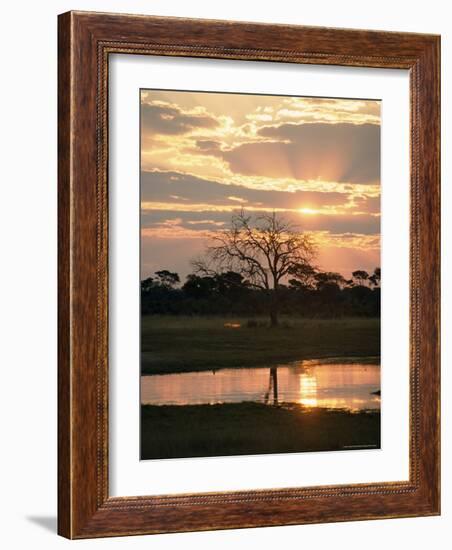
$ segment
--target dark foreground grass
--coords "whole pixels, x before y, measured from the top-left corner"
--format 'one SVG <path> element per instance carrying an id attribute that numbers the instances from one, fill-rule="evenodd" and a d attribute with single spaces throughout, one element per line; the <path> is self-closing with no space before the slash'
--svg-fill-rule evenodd
<path id="1" fill-rule="evenodd" d="M 267 328 L 265 319 L 252 321 L 259 326 L 248 327 L 247 319 L 193 317 L 143 316 L 141 331 L 141 366 L 143 374 L 157 374 L 229 368 L 266 366 L 303 359 L 314 359 L 332 357 L 347 357 L 380 356 L 380 320 L 375 318 L 324 320 L 293 318 L 282 319 L 282 326 L 275 328 Z M 238 324 L 241 328 L 227 328 L 227 323 Z"/>
<path id="2" fill-rule="evenodd" d="M 141 459 L 147 459 L 218 456 L 253 454 L 344 450 L 352 448 L 380 448 L 380 413 L 376 411 L 354 413 L 342 410 L 308 409 L 297 404 L 278 406 L 278 407 L 249 402 L 233 404 L 175 406 L 152 406 L 146 405 L 141 407 Z"/>

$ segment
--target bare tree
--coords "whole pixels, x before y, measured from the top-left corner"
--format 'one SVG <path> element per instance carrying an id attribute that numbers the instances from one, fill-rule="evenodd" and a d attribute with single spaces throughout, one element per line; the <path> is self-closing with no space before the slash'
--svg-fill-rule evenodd
<path id="1" fill-rule="evenodd" d="M 278 290 L 285 277 L 291 274 L 296 265 L 298 270 L 303 265 L 309 265 L 315 256 L 316 250 L 311 237 L 298 231 L 296 227 L 288 221 L 274 213 L 261 215 L 254 219 L 243 210 L 238 214 L 233 216 L 230 228 L 214 233 L 211 238 L 211 242 L 207 249 L 204 257 L 195 260 L 191 263 L 197 273 L 211 276 L 230 271 L 240 273 L 247 281 L 249 286 L 266 291 L 270 297 L 270 318 L 271 326 L 278 326 Z"/>

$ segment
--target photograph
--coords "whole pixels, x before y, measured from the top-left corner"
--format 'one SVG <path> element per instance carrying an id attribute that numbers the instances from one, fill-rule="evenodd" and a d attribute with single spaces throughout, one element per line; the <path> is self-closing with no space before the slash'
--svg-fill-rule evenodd
<path id="1" fill-rule="evenodd" d="M 378 99 L 314 97 L 151 89 L 140 89 L 140 255 L 141 328 L 140 419 L 141 460 L 328 451 L 348 451 L 380 448 L 380 300 L 381 278 L 380 243 L 380 153 L 381 103 Z"/>

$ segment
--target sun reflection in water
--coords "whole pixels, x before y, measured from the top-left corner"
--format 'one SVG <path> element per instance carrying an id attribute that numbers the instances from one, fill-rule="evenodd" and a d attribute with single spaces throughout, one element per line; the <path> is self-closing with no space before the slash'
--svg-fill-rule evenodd
<path id="1" fill-rule="evenodd" d="M 141 398 L 143 403 L 160 405 L 167 404 L 179 405 L 192 404 L 247 402 L 286 403 L 296 403 L 303 407 L 310 408 L 346 409 L 354 411 L 380 408 L 380 368 L 379 364 L 361 363 L 349 363 L 337 361 L 298 361 L 292 363 L 270 368 L 252 368 L 221 369 L 214 371 L 189 372 L 180 374 L 147 375 L 141 378 Z"/>
<path id="2" fill-rule="evenodd" d="M 301 373 L 299 376 L 299 380 L 300 394 L 299 403 L 305 406 L 310 407 L 315 407 L 318 405 L 317 392 L 317 382 L 316 377 L 308 373 Z"/>

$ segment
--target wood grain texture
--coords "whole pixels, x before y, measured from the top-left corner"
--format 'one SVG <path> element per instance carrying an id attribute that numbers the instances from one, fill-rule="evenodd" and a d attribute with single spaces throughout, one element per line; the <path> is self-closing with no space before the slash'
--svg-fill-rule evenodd
<path id="1" fill-rule="evenodd" d="M 71 123 L 70 119 L 71 105 L 70 62 L 70 32 L 59 32 L 58 39 L 58 88 L 60 92 L 58 96 L 58 257 L 58 526 L 59 532 L 69 534 L 71 530 L 70 523 L 70 515 L 66 511 L 71 509 L 71 453 L 70 449 L 71 429 L 70 392 L 70 355 L 71 351 L 70 340 L 70 259 L 70 183 L 71 179 L 70 164 Z M 67 26 L 70 18 L 70 14 L 66 14 L 60 18 L 60 27 Z"/>
<path id="2" fill-rule="evenodd" d="M 74 538 L 338 521 L 439 514 L 439 508 L 439 191 L 439 37 L 430 35 L 335 29 L 76 12 L 70 12 L 59 16 L 59 427 L 59 534 Z M 202 57 L 410 69 L 411 109 L 411 202 L 410 287 L 411 291 L 410 354 L 410 481 L 389 483 L 153 497 L 108 497 L 108 244 L 108 56 L 113 53 Z"/>

